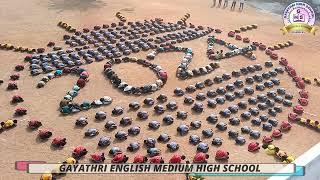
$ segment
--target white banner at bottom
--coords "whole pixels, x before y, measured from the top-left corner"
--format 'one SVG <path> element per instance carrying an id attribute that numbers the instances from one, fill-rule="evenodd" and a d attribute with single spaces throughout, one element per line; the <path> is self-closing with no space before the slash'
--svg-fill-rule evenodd
<path id="1" fill-rule="evenodd" d="M 126 173 L 130 174 L 139 173 L 148 173 L 152 174 L 157 173 L 161 174 L 176 173 L 227 173 L 225 174 L 232 173 L 256 174 L 271 173 L 277 173 L 281 169 L 287 166 L 286 171 L 281 173 L 295 173 L 295 164 L 29 164 L 28 169 L 28 173 L 53 173 L 90 174 L 108 174 L 119 173 L 123 174 Z"/>

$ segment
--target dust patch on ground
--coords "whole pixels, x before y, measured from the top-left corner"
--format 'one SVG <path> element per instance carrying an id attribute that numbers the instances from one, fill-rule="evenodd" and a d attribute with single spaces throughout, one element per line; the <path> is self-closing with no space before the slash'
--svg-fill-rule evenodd
<path id="1" fill-rule="evenodd" d="M 125 12 L 132 12 L 136 10 L 133 8 L 122 8 L 124 9 L 120 9 L 120 11 Z"/>
<path id="2" fill-rule="evenodd" d="M 106 5 L 106 3 L 100 0 L 50 0 L 49 3 L 48 8 L 57 10 L 61 12 L 61 11 L 74 10 L 85 11 L 89 9 L 100 8 Z"/>

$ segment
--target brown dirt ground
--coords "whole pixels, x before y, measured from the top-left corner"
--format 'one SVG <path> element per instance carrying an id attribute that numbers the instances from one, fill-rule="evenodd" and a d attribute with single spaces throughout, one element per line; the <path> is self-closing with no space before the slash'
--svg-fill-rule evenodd
<path id="1" fill-rule="evenodd" d="M 259 24 L 259 29 L 244 33 L 252 40 L 263 42 L 268 45 L 289 40 L 294 41 L 294 46 L 279 51 L 279 55 L 286 57 L 302 76 L 319 77 L 319 58 L 320 40 L 319 35 L 314 36 L 310 34 L 298 35 L 293 34 L 283 35 L 279 29 L 283 26 L 281 17 L 259 12 L 248 7 L 242 13 L 210 7 L 212 1 L 174 0 L 150 1 L 128 0 L 88 0 L 31 0 L 24 2 L 18 0 L 0 1 L 0 32 L 1 42 L 33 47 L 43 47 L 51 40 L 63 46 L 62 37 L 66 32 L 55 25 L 62 20 L 69 23 L 78 28 L 91 27 L 95 25 L 117 21 L 113 14 L 120 10 L 130 20 L 140 20 L 160 17 L 168 21 L 175 22 L 188 11 L 191 15 L 190 22 L 195 24 L 221 28 L 225 32 L 217 37 L 226 38 L 227 31 L 249 24 Z M 0 136 L 1 158 L 0 162 L 1 174 L 0 179 L 38 179 L 39 175 L 33 175 L 14 170 L 14 162 L 18 160 L 43 160 L 49 162 L 63 161 L 70 153 L 74 146 L 81 144 L 87 147 L 90 152 L 99 151 L 96 146 L 99 136 L 105 134 L 113 136 L 115 132 L 109 133 L 103 130 L 104 122 L 94 122 L 94 113 L 98 110 L 92 110 L 71 116 L 61 116 L 57 111 L 57 106 L 60 100 L 76 81 L 76 77 L 70 76 L 53 80 L 44 88 L 39 90 L 34 87 L 41 76 L 34 78 L 30 76 L 28 70 L 24 70 L 18 84 L 20 89 L 16 91 L 24 97 L 25 102 L 19 105 L 28 108 L 28 115 L 20 118 L 16 128 L 3 132 Z M 87 68 L 91 75 L 90 81 L 75 100 L 79 102 L 85 99 L 91 99 L 106 95 L 111 96 L 114 100 L 113 104 L 99 109 L 111 113 L 111 109 L 117 104 L 127 108 L 128 103 L 134 100 L 142 101 L 146 96 L 137 97 L 124 96 L 112 87 L 102 74 L 103 62 L 89 64 Z M 300 155 L 319 141 L 319 133 L 301 126 L 294 124 L 290 133 L 284 135 L 282 139 L 275 141 L 275 144 L 296 156 Z M 170 101 L 174 99 L 171 95 L 176 86 L 182 87 L 206 78 L 200 77 L 185 81 L 180 81 L 175 78 L 176 68 L 183 54 L 176 53 L 160 54 L 153 62 L 162 66 L 169 74 L 169 80 L 162 90 L 148 96 L 154 98 L 161 93 L 169 95 Z M 275 163 L 275 158 L 266 155 L 262 150 L 258 153 L 248 153 L 246 145 L 238 146 L 228 139 L 226 133 L 216 132 L 215 136 L 221 136 L 225 141 L 222 147 L 230 152 L 230 162 Z M 131 140 L 142 140 L 148 136 L 155 137 L 161 132 L 166 132 L 172 135 L 174 140 L 179 141 L 181 148 L 179 152 L 185 154 L 190 158 L 195 154 L 195 148 L 188 144 L 188 138 L 176 136 L 175 127 L 181 122 L 177 120 L 170 128 L 163 126 L 157 131 L 147 131 L 146 122 L 134 122 L 142 127 L 142 133 L 136 137 L 131 137 L 123 143 L 114 142 L 118 146 L 124 149 Z M 45 127 L 51 129 L 55 135 L 61 135 L 67 138 L 67 144 L 62 150 L 54 150 L 50 148 L 50 140 L 46 142 L 39 142 L 36 138 L 36 132 L 29 132 L 26 128 L 26 122 L 32 117 L 39 118 L 43 123 Z M 154 81 L 156 77 L 151 72 L 138 66 L 123 64 L 114 68 L 129 83 L 141 84 Z M 164 179 L 173 180 L 186 178 L 182 175 L 67 175 L 64 179 Z M 24 54 L 16 53 L 9 51 L 0 51 L 1 62 L 0 77 L 7 81 L 15 65 L 23 62 Z M 262 64 L 269 58 L 261 52 L 256 52 L 258 61 L 252 62 L 242 57 L 234 57 L 232 64 L 225 61 L 221 62 L 221 68 L 206 77 L 211 77 L 237 69 L 242 66 L 258 62 Z M 182 46 L 191 47 L 195 53 L 191 68 L 209 63 L 205 55 L 206 45 L 206 37 L 186 43 Z M 0 88 L 0 113 L 1 121 L 12 117 L 15 107 L 9 103 L 10 98 L 15 92 L 5 91 L 6 82 Z M 310 104 L 306 110 L 311 113 L 318 114 L 319 98 L 319 88 L 312 86 L 307 86 L 311 96 Z M 223 105 L 213 110 L 208 109 L 200 116 L 190 115 L 189 120 L 198 119 L 203 121 L 203 128 L 211 126 L 203 120 L 208 114 L 216 113 L 227 105 Z M 281 75 L 281 86 L 286 88 L 297 97 L 297 90 L 287 75 Z M 82 129 L 73 128 L 75 119 L 81 116 L 87 116 L 92 120 L 86 128 Z M 82 137 L 85 130 L 90 127 L 95 127 L 101 130 L 101 134 L 93 139 L 86 139 Z M 189 107 L 182 105 L 182 98 L 175 98 L 182 110 L 190 111 Z M 213 158 L 216 148 L 210 146 L 211 161 L 215 162 Z M 286 109 L 277 119 L 284 120 L 289 109 Z M 238 177 L 236 179 L 265 179 L 265 177 Z M 209 177 L 205 179 L 231 179 L 232 177 Z M 170 157 L 171 153 L 162 153 L 166 160 Z M 165 145 L 161 144 L 157 146 L 165 152 Z M 145 57 L 145 53 L 138 53 L 136 57 Z M 129 112 L 128 116 L 135 116 L 135 113 Z M 147 151 L 143 148 L 139 152 L 144 153 Z M 210 138 L 203 141 L 210 143 Z M 162 116 L 153 118 L 160 120 Z M 228 120 L 220 118 L 223 122 Z M 120 116 L 113 119 L 119 120 Z M 86 158 L 81 162 L 87 162 Z M 201 131 L 195 132 L 200 135 Z M 110 149 L 106 147 L 105 152 Z"/>

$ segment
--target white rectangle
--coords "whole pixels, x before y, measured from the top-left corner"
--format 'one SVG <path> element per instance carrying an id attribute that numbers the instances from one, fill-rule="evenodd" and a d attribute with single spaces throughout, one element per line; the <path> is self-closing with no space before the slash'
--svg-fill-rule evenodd
<path id="1" fill-rule="evenodd" d="M 281 169 L 287 165 L 286 172 L 280 172 L 283 173 L 295 173 L 295 164 L 29 164 L 28 173 L 68 173 L 106 174 L 121 173 L 152 173 L 150 174 L 159 173 L 166 173 L 164 174 L 173 173 L 220 173 L 227 174 L 233 173 L 242 174 L 247 173 L 245 174 L 277 173 Z"/>

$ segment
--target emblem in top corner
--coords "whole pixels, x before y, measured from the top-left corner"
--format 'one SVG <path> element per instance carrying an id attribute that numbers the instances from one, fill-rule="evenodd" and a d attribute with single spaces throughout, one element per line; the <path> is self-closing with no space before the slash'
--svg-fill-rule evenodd
<path id="1" fill-rule="evenodd" d="M 316 30 L 317 32 L 317 27 L 315 26 L 314 25 L 316 21 L 316 16 L 314 11 L 312 7 L 308 4 L 304 2 L 294 2 L 287 6 L 283 14 L 284 27 L 280 29 L 283 31 L 283 34 L 289 33 L 300 33 L 307 32 L 311 33 L 315 35 Z"/>

